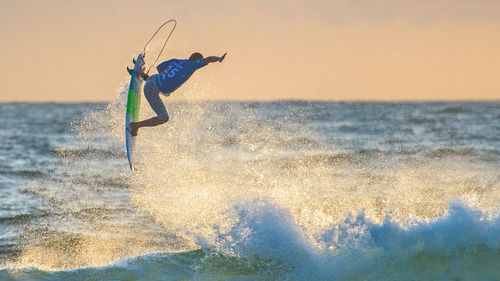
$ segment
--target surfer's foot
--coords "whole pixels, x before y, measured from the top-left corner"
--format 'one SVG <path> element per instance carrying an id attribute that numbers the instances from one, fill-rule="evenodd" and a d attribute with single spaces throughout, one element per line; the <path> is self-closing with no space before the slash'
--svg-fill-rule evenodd
<path id="1" fill-rule="evenodd" d="M 132 136 L 136 136 L 138 135 L 138 131 L 139 127 L 138 128 L 137 122 L 131 122 L 130 124 L 131 134 Z"/>
<path id="2" fill-rule="evenodd" d="M 141 71 L 139 73 L 139 77 L 140 75 L 142 79 L 146 81 L 149 77 L 149 75 L 144 73 L 145 72 Z"/>
<path id="3" fill-rule="evenodd" d="M 149 75 L 143 72 L 142 68 L 141 70 L 139 70 L 137 74 L 144 80 L 147 80 L 149 77 Z M 127 65 L 127 71 L 131 76 L 133 73 L 133 69 L 130 69 Z"/>

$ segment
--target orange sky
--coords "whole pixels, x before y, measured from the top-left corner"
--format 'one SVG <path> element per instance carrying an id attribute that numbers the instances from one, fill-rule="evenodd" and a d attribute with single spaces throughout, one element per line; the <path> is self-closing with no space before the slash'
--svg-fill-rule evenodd
<path id="1" fill-rule="evenodd" d="M 185 57 L 195 50 L 207 55 L 220 55 L 226 51 L 228 55 L 223 64 L 212 64 L 198 71 L 188 82 L 169 98 L 260 100 L 293 99 L 338 100 L 500 100 L 500 0 L 447 0 L 421 1 L 399 0 L 293 0 L 215 1 L 121 0 L 94 1 L 72 0 L 1 0 L 0 18 L 1 52 L 4 56 L 0 74 L 0 81 L 3 86 L 0 101 L 108 101 L 116 98 L 119 85 L 129 80 L 125 67 L 163 21 L 173 18 L 178 19 L 178 26 L 162 58 Z"/>

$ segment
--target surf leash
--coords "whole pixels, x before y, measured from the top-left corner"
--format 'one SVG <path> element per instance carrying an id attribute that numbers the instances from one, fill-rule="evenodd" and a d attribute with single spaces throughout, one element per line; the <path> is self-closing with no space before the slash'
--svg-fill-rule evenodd
<path id="1" fill-rule="evenodd" d="M 148 74 L 150 70 L 156 63 L 160 57 L 168 41 L 176 27 L 177 23 L 175 19 L 171 19 L 162 24 L 155 32 L 152 37 L 148 40 L 144 47 L 143 52 L 143 53 L 145 57 L 145 52 L 148 45 L 154 38 L 157 34 L 163 27 L 169 23 L 173 22 L 174 24 L 160 51 L 156 59 L 153 63 L 148 69 L 146 73 L 147 74 Z"/>

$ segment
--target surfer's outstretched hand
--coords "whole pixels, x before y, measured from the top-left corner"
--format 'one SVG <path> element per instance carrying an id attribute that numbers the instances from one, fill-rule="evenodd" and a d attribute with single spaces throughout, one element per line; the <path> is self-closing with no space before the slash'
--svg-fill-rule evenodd
<path id="1" fill-rule="evenodd" d="M 225 53 L 220 57 L 219 62 L 222 62 L 224 59 L 227 53 L 228 52 Z"/>

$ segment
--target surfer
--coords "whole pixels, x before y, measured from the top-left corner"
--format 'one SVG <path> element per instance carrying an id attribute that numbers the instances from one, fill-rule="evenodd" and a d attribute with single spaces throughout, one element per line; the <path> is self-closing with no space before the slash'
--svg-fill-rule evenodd
<path id="1" fill-rule="evenodd" d="M 144 68 L 138 73 L 141 78 L 146 81 L 144 88 L 144 94 L 151 107 L 157 116 L 149 119 L 138 122 L 130 122 L 131 136 L 137 136 L 139 127 L 151 127 L 160 125 L 165 123 L 169 120 L 169 116 L 163 103 L 159 95 L 160 93 L 166 96 L 168 96 L 188 80 L 195 71 L 203 67 L 209 63 L 220 62 L 224 60 L 226 53 L 220 57 L 215 56 L 211 56 L 204 58 L 201 53 L 195 52 L 187 59 L 171 59 L 156 66 L 158 73 L 150 76 L 144 72 Z M 127 68 L 128 72 L 132 75 L 132 70 Z"/>

